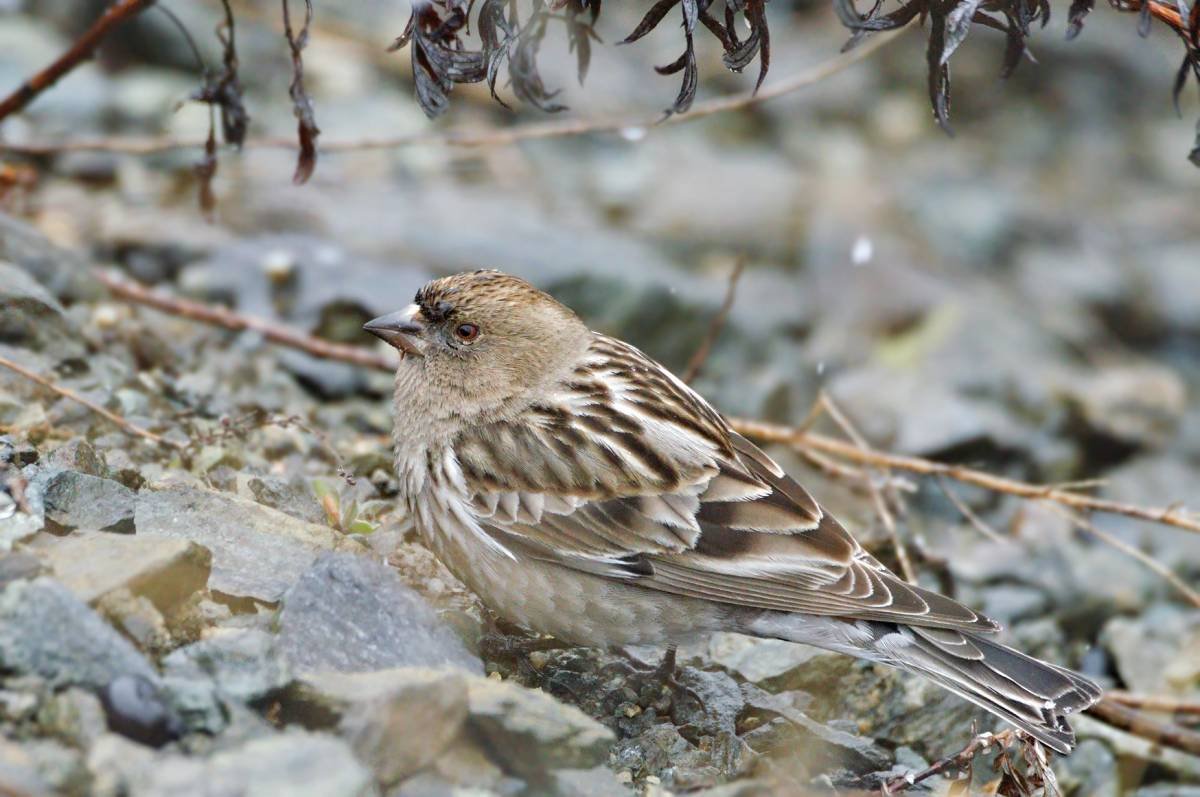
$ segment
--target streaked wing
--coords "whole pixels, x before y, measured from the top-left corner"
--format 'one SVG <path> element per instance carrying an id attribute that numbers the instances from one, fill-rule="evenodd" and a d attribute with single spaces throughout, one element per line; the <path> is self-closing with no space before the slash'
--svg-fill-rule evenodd
<path id="1" fill-rule="evenodd" d="M 674 376 L 631 346 L 597 335 L 589 356 L 558 395 L 529 409 L 524 417 L 476 428 L 455 441 L 454 448 L 472 508 L 485 532 L 511 551 L 603 576 L 634 580 L 639 585 L 672 593 L 757 608 L 984 632 L 996 630 L 995 624 L 954 601 L 901 581 L 870 555 L 764 452 L 730 429 L 718 413 Z"/>

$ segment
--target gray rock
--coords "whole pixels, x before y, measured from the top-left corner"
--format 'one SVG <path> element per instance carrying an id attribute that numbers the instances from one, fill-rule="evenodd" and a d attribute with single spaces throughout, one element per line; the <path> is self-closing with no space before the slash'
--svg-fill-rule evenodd
<path id="1" fill-rule="evenodd" d="M 96 297 L 101 294 L 100 286 L 87 272 L 88 265 L 81 257 L 52 243 L 40 232 L 24 222 L 4 213 L 0 213 L 0 259 L 14 264 L 47 288 L 57 298 L 72 301 Z"/>
<path id="2" fill-rule="evenodd" d="M 1094 797 L 1119 797 L 1121 779 L 1117 770 L 1117 762 L 1111 750 L 1103 743 L 1094 739 L 1083 739 L 1069 756 L 1064 757 L 1056 768 L 1059 772 L 1059 781 L 1065 792 Z"/>
<path id="3" fill-rule="evenodd" d="M 106 714 L 100 700 L 92 693 L 75 686 L 53 695 L 39 708 L 37 720 L 39 727 L 49 734 L 79 749 L 87 750 L 95 740 L 107 731 Z"/>
<path id="4" fill-rule="evenodd" d="M 212 570 L 208 584 L 209 588 L 229 595 L 249 597 L 265 601 L 278 601 L 305 571 L 322 550 L 354 550 L 362 547 L 327 527 L 305 523 L 289 515 L 235 496 L 186 486 L 177 486 L 155 491 L 144 491 L 139 494 L 135 517 L 139 535 L 188 539 L 200 544 L 212 552 Z"/>
<path id="5" fill-rule="evenodd" d="M 805 762 L 815 772 L 826 772 L 842 768 L 858 773 L 876 771 L 890 766 L 890 756 L 870 739 L 830 727 L 814 720 L 794 704 L 792 694 L 770 694 L 750 684 L 743 684 L 742 689 L 747 705 L 756 710 L 776 715 L 791 725 L 785 738 L 793 733 L 801 740 L 799 744 L 805 753 Z M 747 735 L 747 742 L 755 746 L 749 737 L 754 734 L 770 737 L 774 735 L 758 733 L 767 725 Z M 776 725 L 775 732 L 784 730 Z"/>
<path id="6" fill-rule="evenodd" d="M 34 555 L 24 552 L 17 552 L 0 556 L 0 591 L 14 581 L 34 579 L 45 571 L 43 563 Z M 4 525 L 0 521 L 0 528 Z"/>
<path id="7" fill-rule="evenodd" d="M 613 771 L 606 767 L 596 767 L 589 769 L 565 769 L 554 772 L 551 781 L 553 792 L 557 797 L 627 797 L 633 793 L 629 786 L 621 782 Z"/>
<path id="8" fill-rule="evenodd" d="M 126 737 L 152 747 L 161 747 L 181 734 L 184 727 L 175 715 L 160 686 L 142 677 L 127 675 L 112 680 L 101 693 L 100 697 L 109 728 Z"/>
<path id="9" fill-rule="evenodd" d="M 73 471 L 64 471 L 50 477 L 44 488 L 44 502 L 47 521 L 60 530 L 82 529 L 133 534 L 136 493 L 118 482 Z"/>
<path id="10" fill-rule="evenodd" d="M 148 598 L 160 612 L 169 613 L 205 588 L 211 568 L 211 554 L 204 548 L 187 540 L 151 537 L 144 535 L 117 535 L 102 533 L 73 535 L 48 541 L 37 551 L 57 578 L 80 599 L 93 605 L 105 597 L 121 589 L 127 589 L 132 595 Z"/>
<path id="11" fill-rule="evenodd" d="M 482 672 L 482 665 L 417 593 L 405 585 L 393 569 L 365 557 L 341 553 L 322 555 L 284 597 L 280 621 L 282 652 L 298 672 L 329 670 L 359 672 L 395 667 L 456 667 L 470 673 Z"/>
<path id="12" fill-rule="evenodd" d="M 321 524 L 326 522 L 326 515 L 312 489 L 306 485 L 288 481 L 278 477 L 268 476 L 249 476 L 240 474 L 238 478 L 238 492 L 264 505 L 281 511 L 310 523 Z"/>
<path id="13" fill-rule="evenodd" d="M 281 689 L 291 681 L 291 674 L 286 662 L 279 653 L 276 636 L 257 629 L 230 629 L 217 632 L 205 639 L 178 649 L 162 660 L 163 677 L 182 680 L 210 680 L 219 695 L 232 700 L 247 703 L 261 699 Z"/>
<path id="14" fill-rule="evenodd" d="M 0 261 L 0 340 L 49 354 L 58 359 L 81 355 L 84 350 L 79 331 L 75 329 L 57 300 L 31 276 L 10 263 Z"/>
<path id="15" fill-rule="evenodd" d="M 20 745 L 13 741 L 0 737 L 0 785 L 9 793 L 31 797 L 48 797 L 55 793 L 40 773 L 37 759 L 27 745 Z"/>
<path id="16" fill-rule="evenodd" d="M 157 797 L 168 793 L 176 797 L 272 797 L 279 794 L 300 797 L 363 797 L 376 794 L 369 771 L 356 760 L 346 743 L 329 735 L 290 730 L 282 733 L 249 741 L 235 748 L 217 753 L 206 759 L 192 758 L 174 754 L 158 754 L 111 734 L 99 739 L 89 754 L 88 765 L 95 777 L 99 796 L 123 794 L 129 797 Z"/>
<path id="17" fill-rule="evenodd" d="M 1153 605 L 1136 617 L 1115 617 L 1106 624 L 1100 635 L 1101 643 L 1111 652 L 1122 681 L 1130 690 L 1145 694 L 1175 694 L 1193 699 L 1200 696 L 1200 681 L 1195 680 L 1197 666 L 1193 657 L 1200 648 L 1200 615 L 1166 603 Z"/>
<path id="18" fill-rule="evenodd" d="M 458 670 L 434 670 L 419 668 L 398 668 L 367 673 L 314 673 L 304 677 L 303 684 L 307 699 L 317 701 L 321 709 L 337 714 L 339 733 L 349 740 L 359 759 L 371 766 L 377 781 L 388 788 L 432 763 L 462 731 L 468 710 L 466 677 Z"/>
<path id="19" fill-rule="evenodd" d="M 124 638 L 104 622 L 85 604 L 59 583 L 45 577 L 31 582 L 19 581 L 9 585 L 0 596 L 0 670 L 21 674 L 35 674 L 45 679 L 54 687 L 76 685 L 98 690 L 120 675 L 139 675 L 157 681 L 157 674 L 146 659 Z"/>
<path id="20" fill-rule="evenodd" d="M 549 769 L 588 769 L 604 762 L 615 739 L 613 732 L 573 707 L 559 702 L 543 692 L 526 689 L 509 682 L 485 678 L 471 678 L 468 687 L 470 724 L 500 765 L 519 776 L 539 781 Z"/>
<path id="21" fill-rule="evenodd" d="M 57 470 L 75 471 L 95 477 L 107 477 L 108 469 L 104 458 L 85 438 L 74 438 L 50 452 L 45 459 L 45 466 L 51 470 Z"/>

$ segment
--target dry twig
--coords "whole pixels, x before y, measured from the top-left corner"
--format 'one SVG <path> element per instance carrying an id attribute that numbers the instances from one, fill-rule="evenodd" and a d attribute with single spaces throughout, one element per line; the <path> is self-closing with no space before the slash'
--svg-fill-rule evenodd
<path id="1" fill-rule="evenodd" d="M 911 584 L 917 584 L 917 577 L 906 547 L 900 537 L 895 519 L 887 505 L 883 490 L 877 485 L 875 479 L 871 478 L 867 482 L 873 505 L 892 541 L 903 576 Z M 817 402 L 860 451 L 871 453 L 870 447 L 865 439 L 829 395 L 822 390 Z M 882 479 L 886 482 L 890 480 L 890 470 L 885 466 L 882 470 Z"/>
<path id="2" fill-rule="evenodd" d="M 500 130 L 461 130 L 320 143 L 319 152 L 327 153 L 393 149 L 418 145 L 429 145 L 468 148 L 506 146 L 520 142 L 599 133 L 620 133 L 629 129 L 649 130 L 753 106 L 812 86 L 865 59 L 897 38 L 901 30 L 875 37 L 850 52 L 841 54 L 801 71 L 789 78 L 765 87 L 756 94 L 738 94 L 697 103 L 688 112 L 676 114 L 664 119 L 659 116 L 648 118 L 610 117 L 527 124 Z M 184 149 L 199 149 L 205 146 L 205 139 L 157 138 L 108 138 L 54 142 L 35 142 L 20 144 L 0 142 L 0 151 L 29 156 L 41 156 L 80 151 L 97 151 L 135 155 L 148 155 Z M 243 149 L 295 149 L 299 146 L 294 138 L 270 137 L 245 140 Z"/>
<path id="3" fill-rule="evenodd" d="M 1167 713 L 1184 716 L 1200 717 L 1200 702 L 1182 700 L 1174 697 L 1157 695 L 1142 695 L 1120 690 L 1108 690 L 1105 695 L 1110 699 L 1123 705 L 1147 711 Z"/>
<path id="4" fill-rule="evenodd" d="M 994 745 L 998 745 L 1003 748 L 1018 738 L 1018 732 L 1010 729 L 996 734 L 984 733 L 977 735 L 960 751 L 937 761 L 921 771 L 895 778 L 883 784 L 880 791 L 884 795 L 894 795 L 905 791 L 919 783 L 940 774 L 961 771 L 969 768 L 977 755 L 986 751 Z"/>
<path id="5" fill-rule="evenodd" d="M 390 371 L 395 369 L 395 361 L 368 349 L 336 343 L 307 335 L 299 331 L 265 320 L 242 315 L 225 308 L 159 293 L 134 280 L 118 277 L 97 269 L 92 275 L 115 296 L 139 304 L 146 305 L 167 313 L 235 331 L 250 330 L 257 332 L 272 342 L 304 351 L 319 358 L 342 361 L 365 367 Z"/>
<path id="6" fill-rule="evenodd" d="M 98 45 L 113 28 L 154 4 L 154 0 L 120 0 L 105 11 L 78 40 L 51 64 L 27 80 L 15 91 L 0 102 L 0 120 L 20 111 L 44 91 L 52 86 L 60 79 L 92 56 Z"/>
<path id="7" fill-rule="evenodd" d="M 697 378 L 709 356 L 712 348 L 724 327 L 736 297 L 736 290 L 738 282 L 745 268 L 746 259 L 743 255 L 737 259 L 728 278 L 725 296 L 722 304 L 717 313 L 712 320 L 704 338 L 687 365 L 682 378 L 684 382 L 689 384 Z"/>
<path id="8" fill-rule="evenodd" d="M 1123 704 L 1106 696 L 1098 703 L 1090 708 L 1087 713 L 1112 726 L 1142 738 L 1195 755 L 1200 756 L 1200 732 L 1182 727 L 1174 723 L 1154 717 Z"/>
<path id="9" fill-rule="evenodd" d="M 1184 511 L 1176 505 L 1165 507 L 1148 507 L 1089 496 L 1069 491 L 1053 485 L 1039 485 L 999 476 L 964 466 L 938 462 L 923 458 L 861 449 L 855 445 L 821 434 L 796 430 L 792 427 L 749 419 L 730 418 L 730 423 L 738 432 L 759 442 L 783 444 L 799 448 L 811 448 L 862 465 L 886 467 L 926 476 L 942 475 L 956 481 L 1023 498 L 1049 501 L 1080 510 L 1125 516 L 1200 533 L 1200 518 Z"/>
<path id="10" fill-rule="evenodd" d="M 1007 538 L 1003 537 L 973 511 L 953 490 L 949 485 L 947 477 L 943 474 L 937 474 L 937 480 L 938 486 L 946 497 L 973 527 L 986 537 L 995 542 L 1010 542 Z"/>
<path id="11" fill-rule="evenodd" d="M 1049 508 L 1064 517 L 1080 530 L 1092 535 L 1105 544 L 1140 562 L 1164 579 L 1194 606 L 1200 608 L 1200 595 L 1168 568 L 1141 550 L 1098 528 L 1091 521 L 1068 509 L 1051 503 L 1046 503 Z"/>
<path id="12" fill-rule="evenodd" d="M 65 398 L 78 403 L 108 420 L 128 434 L 146 439 L 159 445 L 178 450 L 185 448 L 183 444 L 168 439 L 147 430 L 110 411 L 73 390 L 55 384 L 44 377 L 7 358 L 0 356 L 0 365 L 40 385 Z"/>

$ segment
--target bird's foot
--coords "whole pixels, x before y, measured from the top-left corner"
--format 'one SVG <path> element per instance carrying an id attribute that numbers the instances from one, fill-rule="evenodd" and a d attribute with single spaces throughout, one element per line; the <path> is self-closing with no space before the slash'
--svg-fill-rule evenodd
<path id="1" fill-rule="evenodd" d="M 532 636 L 519 627 L 498 618 L 490 618 L 487 627 L 479 641 L 479 655 L 486 662 L 492 662 L 514 671 L 523 679 L 529 679 L 536 676 L 540 668 L 533 663 L 531 654 L 568 648 L 567 644 L 551 637 Z"/>
<path id="2" fill-rule="evenodd" d="M 641 698 L 648 689 L 655 698 L 652 702 L 665 695 L 670 696 L 672 704 L 683 695 L 702 704 L 700 697 L 693 689 L 680 681 L 676 658 L 676 646 L 670 646 L 658 664 L 649 667 L 643 662 L 624 651 L 618 651 L 623 660 L 610 663 L 605 669 L 619 672 L 625 678 L 627 683 Z"/>

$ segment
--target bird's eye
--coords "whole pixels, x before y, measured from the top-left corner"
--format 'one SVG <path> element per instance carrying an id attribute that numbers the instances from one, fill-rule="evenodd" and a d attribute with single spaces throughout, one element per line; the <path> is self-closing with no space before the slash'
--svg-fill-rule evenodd
<path id="1" fill-rule="evenodd" d="M 476 325 L 468 323 L 458 325 L 455 329 L 455 334 L 458 339 L 464 342 L 473 342 L 479 335 L 479 329 Z"/>

